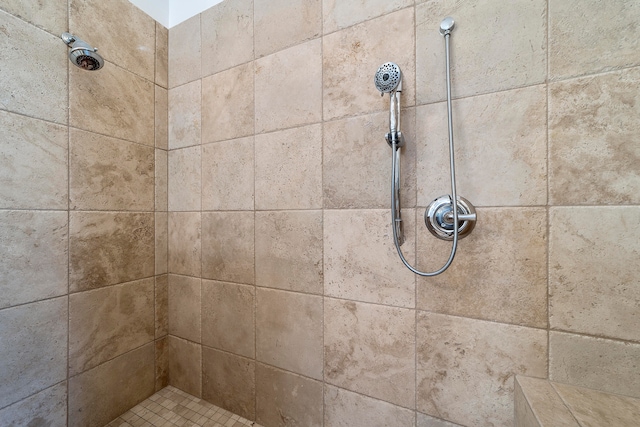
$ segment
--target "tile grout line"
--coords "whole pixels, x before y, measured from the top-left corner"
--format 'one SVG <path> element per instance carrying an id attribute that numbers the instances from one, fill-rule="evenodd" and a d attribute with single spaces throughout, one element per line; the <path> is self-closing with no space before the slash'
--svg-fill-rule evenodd
<path id="1" fill-rule="evenodd" d="M 254 351 L 253 357 L 254 373 L 253 414 L 254 421 L 258 422 L 258 407 L 257 402 L 258 398 L 257 381 L 256 377 L 258 358 L 257 354 L 258 346 L 258 323 L 257 319 L 258 313 L 258 301 L 256 241 L 257 241 L 256 218 L 256 197 L 257 161 L 256 136 L 256 124 L 257 118 L 256 114 L 257 110 L 256 103 L 256 60 L 255 23 L 255 0 L 252 0 L 252 53 L 251 67 L 253 87 L 252 99 L 253 107 L 253 127 L 252 131 L 253 147 L 253 222 L 253 268 L 254 272 L 253 276 L 253 291 L 254 295 L 253 302 L 253 329 Z"/>
<path id="2" fill-rule="evenodd" d="M 65 61 L 66 65 L 67 89 L 66 93 L 67 101 L 66 122 L 67 134 L 67 195 L 66 199 L 67 219 L 67 257 L 66 261 L 67 279 L 67 354 L 65 366 L 66 374 L 66 425 L 68 426 L 70 422 L 71 405 L 70 392 L 70 337 L 70 321 L 71 269 L 70 265 L 71 261 L 71 257 L 70 253 L 71 247 L 71 222 L 70 189 L 71 185 L 70 180 L 71 163 L 70 165 L 71 153 L 71 137 L 70 114 L 70 103 L 71 81 L 69 61 Z M 67 8 L 67 30 L 70 30 L 71 0 L 67 0 L 66 4 Z"/>
<path id="3" fill-rule="evenodd" d="M 200 373 L 199 377 L 200 393 L 200 398 L 204 398 L 204 368 L 203 333 L 203 318 L 202 314 L 203 308 L 203 282 L 202 278 L 204 269 L 203 260 L 204 260 L 203 239 L 203 217 L 204 195 L 204 186 L 203 173 L 204 169 L 203 148 L 203 133 L 202 131 L 204 103 L 203 74 L 203 36 L 202 38 L 203 30 L 202 18 L 203 12 L 198 15 L 199 22 L 200 44 L 200 70 L 199 74 L 200 96 L 200 140 L 198 145 L 200 153 L 200 205 L 199 222 L 200 230 L 199 273 L 199 281 L 200 297 L 198 302 L 199 308 L 200 342 L 198 347 L 200 354 Z"/>
<path id="4" fill-rule="evenodd" d="M 420 283 L 417 277 L 414 276 L 414 300 L 413 304 L 414 314 L 414 399 L 413 403 L 414 413 L 414 426 L 417 427 L 418 420 L 417 409 L 418 404 L 417 400 L 418 390 L 418 321 L 419 317 L 418 302 L 418 287 Z M 414 214 L 414 265 L 417 265 L 418 257 L 418 222 L 417 217 L 418 213 L 417 204 L 418 182 L 417 171 L 417 154 L 413 160 L 413 168 L 416 172 L 414 176 L 414 197 L 416 208 Z M 414 68 L 413 85 L 417 95 L 418 68 L 417 59 L 417 6 L 414 2 L 413 11 L 413 28 L 414 34 L 413 38 Z M 413 115 L 413 130 L 417 129 L 417 125 L 418 117 L 416 109 Z"/>
<path id="5" fill-rule="evenodd" d="M 157 262 L 158 256 L 157 229 L 158 225 L 157 221 L 157 197 L 158 179 L 157 166 L 158 162 L 157 155 L 158 136 L 157 134 L 156 117 L 158 116 L 157 105 L 157 91 L 156 84 L 158 53 L 158 32 L 157 23 L 154 21 L 154 61 L 153 84 L 153 94 L 154 116 L 153 120 L 154 126 L 154 143 L 153 145 L 154 149 L 153 153 L 154 165 L 154 182 L 152 198 L 153 202 L 154 214 L 153 242 L 154 240 L 153 263 L 154 274 L 153 287 L 153 352 L 154 356 L 153 361 L 153 375 L 154 381 L 153 390 L 156 391 L 156 384 L 158 368 L 158 361 L 156 341 L 157 321 L 158 316 L 157 309 L 157 281 L 158 275 Z"/>
<path id="6" fill-rule="evenodd" d="M 326 314 L 326 294 L 325 261 L 325 215 L 324 215 L 326 199 L 324 194 L 325 174 L 324 161 L 325 135 L 325 127 L 326 127 L 324 111 L 325 86 L 324 81 L 325 77 L 324 72 L 325 39 L 324 32 L 324 9 L 325 3 L 324 0 L 320 6 L 322 18 L 320 27 L 320 48 L 321 62 L 320 77 L 321 81 L 320 116 L 322 125 L 321 128 L 321 150 L 320 154 L 321 164 L 320 186 L 321 196 L 321 211 L 322 223 L 321 227 L 322 249 L 320 253 L 322 269 L 322 317 L 321 321 L 322 341 L 322 381 L 321 385 L 322 399 L 322 419 L 319 425 L 324 426 L 327 415 L 326 404 L 327 383 L 326 382 L 326 356 L 325 352 L 326 338 L 326 326 L 325 322 Z"/>
<path id="7" fill-rule="evenodd" d="M 550 376 L 550 338 L 551 324 L 550 320 L 551 314 L 551 257 L 550 253 L 551 245 L 551 238 L 550 207 L 551 203 L 550 196 L 550 175 L 551 171 L 550 166 L 551 162 L 550 147 L 550 130 L 549 126 L 550 118 L 550 99 L 549 94 L 550 86 L 549 82 L 550 72 L 550 39 L 551 35 L 550 22 L 549 0 L 546 0 L 546 24 L 547 28 L 546 51 L 547 68 L 546 85 L 546 146 L 546 188 L 547 192 L 546 215 L 546 262 L 547 284 L 547 291 L 546 295 L 547 303 L 547 331 L 546 336 L 547 340 L 546 355 L 546 376 L 548 380 Z"/>

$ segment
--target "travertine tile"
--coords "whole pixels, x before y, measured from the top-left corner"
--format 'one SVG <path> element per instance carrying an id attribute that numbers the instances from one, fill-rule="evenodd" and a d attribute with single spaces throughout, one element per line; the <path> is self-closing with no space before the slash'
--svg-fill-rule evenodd
<path id="1" fill-rule="evenodd" d="M 386 210 L 324 210 L 324 287 L 325 295 L 362 301 L 405 307 L 415 307 L 415 275 L 402 264 L 393 242 L 390 211 Z M 415 256 L 414 223 L 414 209 L 404 209 L 403 213 L 404 227 L 407 240 L 402 249 L 408 261 L 413 265 Z"/>
<path id="2" fill-rule="evenodd" d="M 76 375 L 154 340 L 154 278 L 69 295 L 69 376 Z"/>
<path id="3" fill-rule="evenodd" d="M 201 144 L 201 101 L 202 87 L 201 80 L 197 80 L 190 83 L 170 89 L 168 95 L 168 103 L 169 107 L 168 116 L 168 143 L 169 149 L 174 149 Z"/>
<path id="4" fill-rule="evenodd" d="M 68 235 L 67 212 L 21 211 L 0 211 L 0 261 L 0 308 L 21 304 L 62 295 L 67 293 L 68 277 Z"/>
<path id="5" fill-rule="evenodd" d="M 547 229 L 546 210 L 542 208 L 486 208 L 477 210 L 478 219 L 477 225 L 471 234 L 459 242 L 457 253 L 452 265 L 441 275 L 430 278 L 417 278 L 417 308 L 429 311 L 543 328 L 547 327 Z M 451 242 L 436 239 L 425 227 L 421 211 L 415 221 L 419 223 L 418 232 L 418 267 L 424 271 L 432 271 L 444 265 L 450 254 Z"/>
<path id="6" fill-rule="evenodd" d="M 155 85 L 137 75 L 116 66 L 108 64 L 98 72 L 89 73 L 76 67 L 71 66 L 69 72 L 70 85 L 69 96 L 69 121 L 71 126 L 81 129 L 126 140 L 152 146 L 156 143 L 154 139 L 155 119 L 155 105 L 154 101 Z"/>
<path id="7" fill-rule="evenodd" d="M 549 2 L 549 23 L 550 27 L 549 42 L 549 69 L 552 80 L 593 73 L 640 64 L 640 29 L 637 25 L 640 15 L 640 4 L 623 0 L 616 0 L 604 2 L 596 0 L 580 1 L 579 0 Z M 582 13 L 574 13 L 579 9 Z"/>
<path id="8" fill-rule="evenodd" d="M 22 426 L 62 426 L 66 425 L 67 419 L 67 382 L 62 382 L 48 389 L 42 391 L 10 406 L 0 410 L 0 419 L 5 426 L 13 427 Z"/>
<path id="9" fill-rule="evenodd" d="M 254 212 L 208 212 L 202 214 L 202 278 L 249 284 L 254 284 Z"/>
<path id="10" fill-rule="evenodd" d="M 169 89 L 201 78 L 201 15 L 199 14 L 173 27 L 169 30 L 168 53 L 168 77 Z"/>
<path id="11" fill-rule="evenodd" d="M 516 377 L 514 385 L 514 427 L 542 427 L 536 415 L 533 410 L 531 405 L 528 401 L 519 382 L 520 377 Z M 553 403 L 561 401 L 547 380 L 538 380 L 546 383 L 548 389 L 538 390 L 544 392 L 537 396 L 541 401 L 536 404 L 545 409 L 554 407 Z M 554 400 L 549 401 L 549 397 Z M 554 409 L 562 408 L 558 406 Z"/>
<path id="12" fill-rule="evenodd" d="M 167 336 L 155 341 L 155 388 L 156 392 L 168 386 L 169 384 L 169 365 L 168 342 L 169 338 Z"/>
<path id="13" fill-rule="evenodd" d="M 155 30 L 156 24 L 153 18 L 127 0 L 115 0 L 106 2 L 101 0 L 69 0 L 69 26 L 71 33 L 76 35 L 94 47 L 99 49 L 98 53 L 111 64 L 115 64 L 143 77 L 150 81 L 154 81 L 156 35 Z"/>
<path id="14" fill-rule="evenodd" d="M 256 197 L 255 204 L 257 209 L 317 209 L 322 207 L 322 126 L 318 124 L 256 136 L 255 140 L 256 156 L 255 187 Z"/>
<path id="15" fill-rule="evenodd" d="M 155 68 L 155 83 L 166 89 L 168 86 L 168 74 L 169 34 L 169 30 L 162 25 L 156 22 Z"/>
<path id="16" fill-rule="evenodd" d="M 169 275 L 168 290 L 168 314 L 169 332 L 171 335 L 180 337 L 197 343 L 201 343 L 201 279 L 192 277 L 173 275 Z"/>
<path id="17" fill-rule="evenodd" d="M 254 56 L 254 18 L 254 0 L 228 0 L 215 5 L 201 13 L 202 29 L 202 75 L 207 76 L 226 69 L 251 61 Z"/>
<path id="18" fill-rule="evenodd" d="M 0 341 L 0 359 L 3 363 L 0 367 L 0 407 L 4 407 L 64 380 L 67 374 L 67 307 L 68 301 L 66 297 L 63 297 L 7 309 L 0 311 L 0 321 L 2 337 Z"/>
<path id="19" fill-rule="evenodd" d="M 69 248 L 70 292 L 93 289 L 113 284 L 154 276 L 154 213 L 71 212 L 69 229 L 70 239 Z"/>
<path id="20" fill-rule="evenodd" d="M 201 272 L 201 212 L 169 212 L 169 247 L 168 268 L 170 273 L 181 274 L 195 276 L 200 276 Z"/>
<path id="21" fill-rule="evenodd" d="M 380 0 L 361 2 L 348 2 L 337 0 L 323 0 L 324 34 L 348 27 L 357 23 L 375 18 L 406 7 L 413 6 L 414 0 Z"/>
<path id="22" fill-rule="evenodd" d="M 168 284 L 168 275 L 165 274 L 160 276 L 155 276 L 155 338 L 157 339 L 163 337 L 169 333 L 169 308 L 168 301 L 169 297 Z"/>
<path id="23" fill-rule="evenodd" d="M 515 415 L 516 427 L 542 427 L 551 426 L 580 427 L 554 389 L 550 382 L 545 379 L 540 379 L 521 376 L 517 376 L 515 380 Z"/>
<path id="24" fill-rule="evenodd" d="M 415 91 L 413 82 L 415 78 L 415 50 L 409 47 L 414 46 L 414 17 L 413 8 L 408 8 L 328 35 L 323 38 L 323 96 L 324 120 L 379 111 L 389 111 L 389 96 L 381 97 L 373 82 L 374 75 L 381 64 L 391 61 L 397 63 L 402 70 L 404 83 L 401 103 L 405 106 L 415 105 Z"/>
<path id="25" fill-rule="evenodd" d="M 365 426 L 372 425 L 383 427 L 413 427 L 415 424 L 415 412 L 411 410 L 399 407 L 386 402 L 371 398 L 332 386 L 326 384 L 324 395 L 326 408 L 324 416 L 324 425 L 339 427 Z"/>
<path id="26" fill-rule="evenodd" d="M 316 294 L 323 294 L 323 239 L 322 235 L 323 219 L 321 211 L 302 211 L 290 212 L 256 212 L 256 249 L 255 253 L 256 261 L 256 285 L 263 287 L 276 288 Z"/>
<path id="27" fill-rule="evenodd" d="M 552 328 L 609 337 L 640 341 L 640 331 L 637 324 L 638 307 L 640 303 L 640 290 L 637 271 L 637 260 L 640 253 L 640 227 L 637 207 L 604 207 L 580 207 L 552 208 L 550 212 L 550 323 Z M 607 224 L 606 230 L 594 224 Z"/>
<path id="28" fill-rule="evenodd" d="M 155 87 L 155 147 L 165 150 L 169 149 L 169 91 L 161 86 L 157 85 Z"/>
<path id="29" fill-rule="evenodd" d="M 198 397 L 202 397 L 202 346 L 198 344 L 169 335 L 168 340 L 169 380 L 169 384 L 194 396 Z"/>
<path id="30" fill-rule="evenodd" d="M 154 344 L 151 343 L 113 359 L 93 369 L 71 378 L 69 382 L 69 427 L 98 427 L 103 426 L 154 393 Z"/>
<path id="31" fill-rule="evenodd" d="M 281 425 L 283 421 L 289 425 L 296 425 L 312 427 L 317 426 L 323 426 L 323 398 L 322 383 L 261 364 L 256 364 L 256 422 L 262 425 Z"/>
<path id="32" fill-rule="evenodd" d="M 475 206 L 511 206 L 544 205 L 547 200 L 547 130 L 546 85 L 536 86 L 457 100 L 453 104 L 457 194 L 469 199 Z M 418 205 L 426 206 L 437 197 L 451 192 L 446 102 L 417 107 L 416 122 Z"/>
<path id="33" fill-rule="evenodd" d="M 168 211 L 168 152 L 157 148 L 155 151 L 155 211 Z"/>
<path id="34" fill-rule="evenodd" d="M 202 143 L 221 141 L 252 135 L 254 131 L 254 64 L 252 62 L 216 74 L 202 79 Z"/>
<path id="35" fill-rule="evenodd" d="M 249 419 L 255 419 L 255 364 L 253 360 L 244 358 L 227 353 L 203 347 L 203 376 L 202 380 L 203 394 L 203 399 L 234 413 Z"/>
<path id="36" fill-rule="evenodd" d="M 168 213 L 164 212 L 155 212 L 155 275 L 164 274 L 168 273 Z"/>
<path id="37" fill-rule="evenodd" d="M 541 330 L 430 313 L 420 312 L 418 316 L 417 339 L 417 409 L 424 413 L 465 425 L 509 425 L 514 419 L 514 375 L 527 375 L 546 378 L 547 370 L 547 330 Z"/>
<path id="38" fill-rule="evenodd" d="M 317 39 L 281 51 L 255 61 L 255 131 L 259 133 L 319 122 L 322 118 L 322 41 Z"/>
<path id="39" fill-rule="evenodd" d="M 545 82 L 547 67 L 547 48 L 546 0 L 534 0 L 526 2 L 497 2 L 490 0 L 482 0 L 474 2 L 452 3 L 445 0 L 437 0 L 422 3 L 416 7 L 416 67 L 419 71 L 416 77 L 417 103 L 428 103 L 446 99 L 445 58 L 445 42 L 439 31 L 440 23 L 445 16 L 453 16 L 457 24 L 451 35 L 452 65 L 451 72 L 453 97 L 460 97 L 493 92 Z"/>
<path id="40" fill-rule="evenodd" d="M 419 427 L 461 427 L 463 426 L 446 421 L 436 418 L 417 412 L 417 421 L 416 426 Z M 532 427 L 534 426 L 529 426 Z"/>
<path id="41" fill-rule="evenodd" d="M 256 292 L 256 326 L 256 360 L 316 379 L 323 379 L 323 357 L 322 353 L 323 337 L 323 304 L 322 297 L 281 291 L 258 288 Z"/>
<path id="42" fill-rule="evenodd" d="M 387 208 L 390 204 L 391 149 L 384 138 L 389 129 L 389 112 L 385 112 L 323 123 L 323 189 L 324 207 L 332 209 L 357 208 Z M 403 207 L 415 207 L 416 199 L 416 146 L 422 143 L 415 136 L 415 109 L 402 110 L 401 129 L 407 144 L 402 148 L 401 163 L 401 199 Z"/>
<path id="43" fill-rule="evenodd" d="M 253 136 L 236 140 L 204 145 L 202 150 L 202 210 L 252 210 L 254 206 L 254 141 Z"/>
<path id="44" fill-rule="evenodd" d="M 624 396 L 604 393 L 585 388 L 575 387 L 564 384 L 555 383 L 553 386 L 557 391 L 581 425 L 587 427 L 609 426 L 632 427 L 637 424 L 640 413 L 640 400 Z"/>
<path id="45" fill-rule="evenodd" d="M 47 2 L 39 3 L 25 2 L 21 0 L 2 0 L 0 3 L 0 10 L 3 10 L 15 16 L 33 24 L 55 35 L 59 35 L 60 29 L 67 27 L 67 3 L 63 2 Z"/>
<path id="46" fill-rule="evenodd" d="M 253 286 L 203 280 L 202 287 L 202 343 L 207 346 L 223 350 L 247 357 L 255 358 L 255 290 Z"/>
<path id="47" fill-rule="evenodd" d="M 70 208 L 75 210 L 150 211 L 154 210 L 154 148 L 79 130 L 71 129 L 70 134 L 69 198 Z"/>
<path id="48" fill-rule="evenodd" d="M 201 146 L 192 147 L 169 151 L 168 156 L 168 209 L 171 211 L 197 211 L 201 210 Z"/>
<path id="49" fill-rule="evenodd" d="M 551 332 L 549 342 L 550 347 L 549 362 L 549 378 L 554 381 L 562 382 L 612 393 L 616 393 L 640 398 L 640 373 L 637 366 L 637 362 L 640 357 L 640 344 L 634 344 L 557 332 Z"/>
<path id="50" fill-rule="evenodd" d="M 324 311 L 324 328 L 325 382 L 395 404 L 407 408 L 414 408 L 415 396 L 415 312 L 411 310 L 325 298 Z"/>
<path id="51" fill-rule="evenodd" d="M 63 124 L 67 123 L 67 50 L 60 38 L 39 30 L 19 19 L 5 13 L 0 13 L 0 27 L 3 28 L 0 38 L 0 55 L 3 64 L 0 76 L 0 85 L 3 89 L 0 95 L 0 110 L 6 110 Z M 37 54 L 26 54 L 24 49 L 15 47 L 17 42 L 22 46 L 37 46 Z M 16 11 L 26 6 L 12 6 L 10 7 Z M 28 3 L 30 8 L 34 3 Z"/>
<path id="52" fill-rule="evenodd" d="M 66 209 L 68 202 L 67 198 L 68 186 L 67 169 L 68 147 L 68 132 L 65 127 L 15 114 L 0 111 L 0 127 L 3 135 L 0 141 L 0 208 L 43 209 Z"/>
<path id="53" fill-rule="evenodd" d="M 637 165 L 640 160 L 640 151 L 636 147 L 637 136 L 640 129 L 636 119 L 640 113 L 640 95 L 636 90 L 640 76 L 640 68 L 633 69 L 550 84 L 549 101 L 550 174 L 549 183 L 550 197 L 553 204 L 587 205 L 592 204 L 640 204 L 640 177 L 637 173 Z"/>
<path id="54" fill-rule="evenodd" d="M 322 0 L 254 0 L 255 20 L 255 43 L 256 57 L 261 57 L 291 46 L 320 36 L 322 31 Z M 273 25 L 278 22 L 286 22 L 286 25 Z"/>

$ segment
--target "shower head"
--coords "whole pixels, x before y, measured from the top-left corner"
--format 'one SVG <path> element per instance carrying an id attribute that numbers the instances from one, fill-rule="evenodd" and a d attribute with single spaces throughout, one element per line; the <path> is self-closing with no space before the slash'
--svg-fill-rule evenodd
<path id="1" fill-rule="evenodd" d="M 387 62 L 380 66 L 374 76 L 374 83 L 377 90 L 381 92 L 381 94 L 390 93 L 397 90 L 402 91 L 402 74 L 398 65 L 392 62 Z"/>
<path id="2" fill-rule="evenodd" d="M 105 64 L 103 59 L 97 52 L 98 48 L 94 48 L 82 40 L 78 39 L 70 33 L 65 32 L 61 36 L 62 40 L 70 47 L 69 58 L 73 64 L 80 68 L 91 71 L 99 70 Z"/>

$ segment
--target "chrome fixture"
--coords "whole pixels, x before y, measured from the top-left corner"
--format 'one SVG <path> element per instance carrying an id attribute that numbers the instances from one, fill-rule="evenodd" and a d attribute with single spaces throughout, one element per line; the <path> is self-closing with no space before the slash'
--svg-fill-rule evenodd
<path id="1" fill-rule="evenodd" d="M 401 246 L 405 241 L 401 216 L 400 193 L 400 148 L 405 145 L 404 138 L 400 129 L 400 97 L 402 90 L 402 74 L 398 65 L 391 62 L 387 62 L 379 67 L 374 77 L 374 83 L 377 89 L 381 92 L 381 97 L 386 93 L 390 93 L 390 112 L 389 127 L 390 131 L 385 136 L 386 140 L 390 146 L 395 147 L 392 154 L 394 167 L 392 175 L 392 190 L 394 194 L 392 198 L 392 208 L 394 212 L 393 220 L 394 228 L 394 233 Z"/>
<path id="2" fill-rule="evenodd" d="M 73 64 L 80 68 L 91 71 L 99 70 L 104 64 L 104 60 L 97 52 L 98 48 L 92 48 L 89 44 L 69 33 L 66 32 L 61 35 L 62 40 L 70 47 L 69 58 Z"/>
<path id="3" fill-rule="evenodd" d="M 446 62 L 446 79 L 450 167 L 451 195 L 444 195 L 437 198 L 428 206 L 425 212 L 425 222 L 428 229 L 434 236 L 444 240 L 449 240 L 453 242 L 449 258 L 442 268 L 432 272 L 422 272 L 411 266 L 405 258 L 400 247 L 404 242 L 400 203 L 400 149 L 405 145 L 405 141 L 400 130 L 400 94 L 402 90 L 402 73 L 396 64 L 389 62 L 382 65 L 375 74 L 374 81 L 376 88 L 383 94 L 390 93 L 390 109 L 389 132 L 385 137 L 392 150 L 391 208 L 392 214 L 392 224 L 394 243 L 401 260 L 408 269 L 421 276 L 430 277 L 443 273 L 451 264 L 455 256 L 459 239 L 468 235 L 476 225 L 476 214 L 475 209 L 469 201 L 457 195 L 455 177 L 455 168 L 452 111 L 450 65 L 450 37 L 455 25 L 453 18 L 447 17 L 440 23 L 440 34 L 445 38 Z M 456 200 L 456 209 L 453 208 L 453 200 Z"/>
<path id="4" fill-rule="evenodd" d="M 448 194 L 439 197 L 430 203 L 425 211 L 424 218 L 427 229 L 435 236 L 443 240 L 453 240 L 454 234 L 454 215 L 452 207 L 451 198 Z M 458 220 L 460 224 L 458 228 L 458 234 L 459 238 L 464 238 L 475 228 L 476 214 L 474 206 L 465 198 L 458 196 Z"/>

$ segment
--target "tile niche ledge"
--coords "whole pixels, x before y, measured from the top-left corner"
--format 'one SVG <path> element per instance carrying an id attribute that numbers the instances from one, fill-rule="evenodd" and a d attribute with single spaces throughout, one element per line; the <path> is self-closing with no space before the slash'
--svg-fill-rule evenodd
<path id="1" fill-rule="evenodd" d="M 640 425 L 640 399 L 607 393 L 590 389 L 553 382 L 546 380 L 521 376 L 517 376 L 515 382 L 515 427 L 636 427 Z"/>

